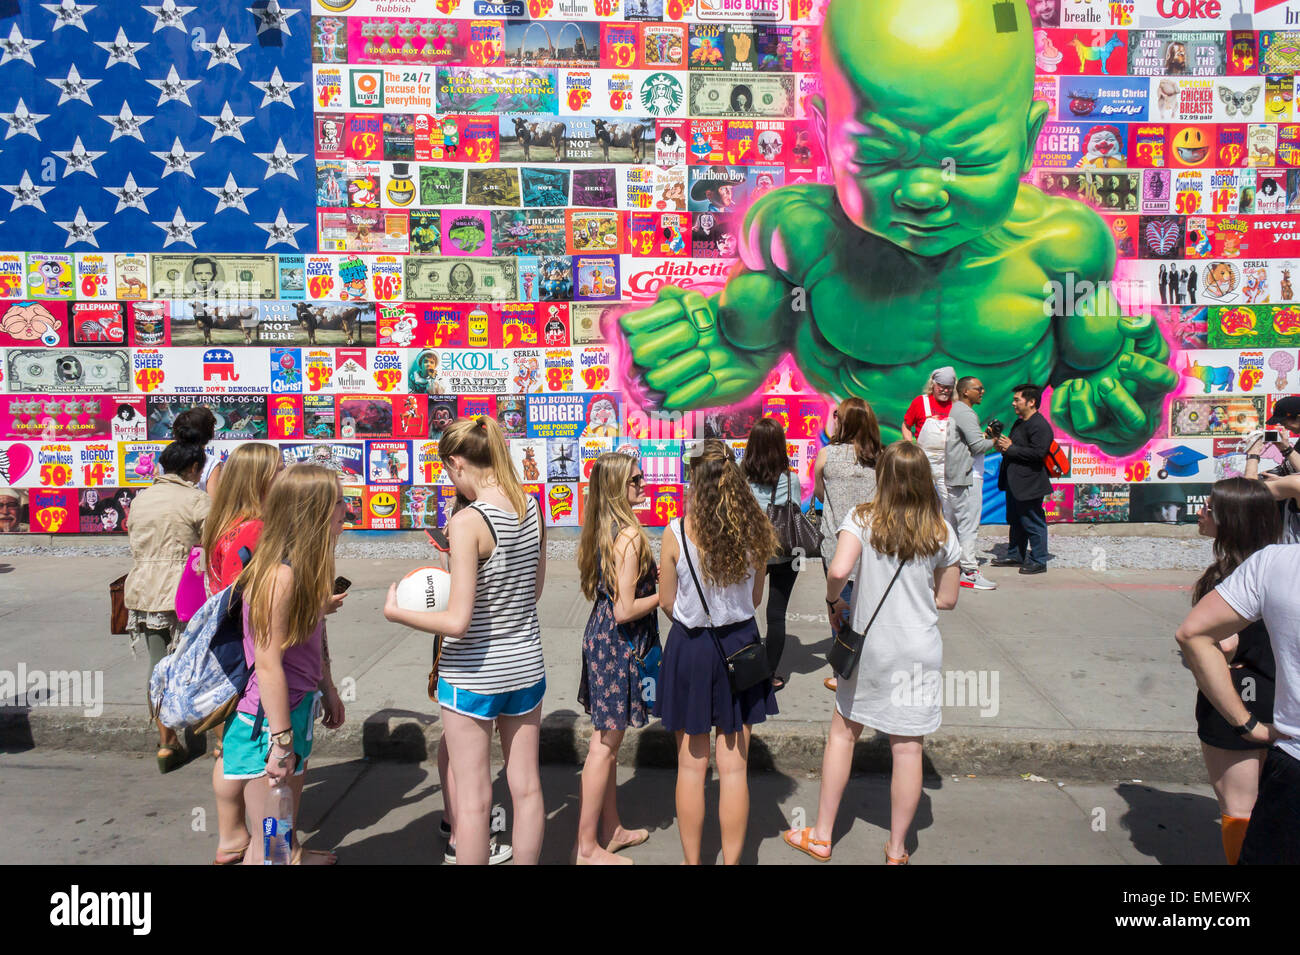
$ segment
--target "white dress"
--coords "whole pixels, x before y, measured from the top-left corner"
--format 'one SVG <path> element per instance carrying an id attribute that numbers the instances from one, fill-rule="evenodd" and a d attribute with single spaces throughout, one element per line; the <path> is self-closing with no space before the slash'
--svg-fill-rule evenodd
<path id="1" fill-rule="evenodd" d="M 959 563 L 961 550 L 956 531 L 946 521 L 947 540 L 933 556 L 917 558 L 905 564 L 865 639 L 861 658 L 850 679 L 839 679 L 835 707 L 844 718 L 891 735 L 924 736 L 937 730 L 941 722 L 942 684 L 942 647 L 934 589 L 935 570 Z M 852 513 L 840 528 L 857 534 L 863 541 L 863 550 L 857 573 L 851 620 L 854 631 L 863 632 L 898 566 L 896 559 L 879 553 L 870 545 L 871 532 Z"/>

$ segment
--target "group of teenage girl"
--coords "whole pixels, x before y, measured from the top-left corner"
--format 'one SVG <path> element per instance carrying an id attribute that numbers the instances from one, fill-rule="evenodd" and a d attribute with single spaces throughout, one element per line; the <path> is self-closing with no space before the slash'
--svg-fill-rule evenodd
<path id="1" fill-rule="evenodd" d="M 685 863 L 700 863 L 711 748 L 716 755 L 723 862 L 740 861 L 750 812 L 747 775 L 751 728 L 776 714 L 787 602 L 800 566 L 798 555 L 783 554 L 764 507 L 802 499 L 779 423 L 766 418 L 753 429 L 740 466 L 726 443 L 706 439 L 689 453 L 686 513 L 665 528 L 658 561 L 635 512 L 647 500 L 638 459 L 615 451 L 599 456 L 592 471 L 577 557 L 583 594 L 593 603 L 583 640 L 578 696 L 594 726 L 582 774 L 578 832 L 571 859 L 578 864 L 628 864 L 622 851 L 647 841 L 649 831 L 624 828 L 617 804 L 616 767 L 625 731 L 657 719 L 677 738 L 676 816 Z M 334 592 L 334 552 L 346 515 L 339 475 L 326 467 L 302 463 L 287 469 L 271 444 L 243 443 L 219 466 L 203 448 L 212 439 L 212 413 L 200 408 L 179 416 L 160 461 L 164 474 L 132 505 L 129 529 L 134 564 L 125 586 L 131 633 L 147 644 L 152 667 L 184 629 L 171 602 L 191 547 L 201 546 L 209 594 L 238 583 L 243 599 L 245 656 L 255 667 L 246 692 L 220 732 L 212 778 L 220 824 L 215 864 L 261 863 L 261 840 L 248 837 L 265 812 L 270 785 L 286 780 L 299 800 L 317 718 L 329 729 L 343 725 L 345 710 L 331 673 L 326 620 L 345 600 Z M 387 620 L 443 637 L 436 690 L 443 725 L 438 764 L 444 795 L 445 859 L 460 864 L 539 861 L 545 818 L 539 767 L 540 716 L 546 681 L 538 611 L 546 574 L 546 531 L 540 508 L 518 481 L 502 432 L 493 419 L 458 420 L 444 431 L 438 451 L 458 499 L 447 529 L 448 607 L 438 612 L 402 610 L 391 587 L 383 611 Z M 815 493 L 823 504 L 822 549 L 829 628 L 868 631 L 860 661 L 848 678 L 826 681 L 837 697 L 824 755 L 818 813 L 812 826 L 783 833 L 785 843 L 819 861 L 830 859 L 835 818 L 850 774 L 854 745 L 865 726 L 888 735 L 893 759 L 887 864 L 907 864 L 910 833 L 922 791 L 922 739 L 940 726 L 940 700 L 919 691 L 899 698 L 898 674 L 939 672 L 943 662 L 937 612 L 956 606 L 961 548 L 942 512 L 928 459 L 914 442 L 900 441 L 883 448 L 873 409 L 856 397 L 841 403 L 814 467 Z M 1274 501 L 1260 482 L 1239 478 L 1217 483 L 1201 518 L 1201 532 L 1215 539 L 1215 562 L 1196 584 L 1196 599 L 1209 592 L 1252 553 L 1278 540 L 1282 531 Z M 1264 748 L 1240 738 L 1202 697 L 1196 711 L 1207 767 L 1222 808 L 1225 856 L 1234 862 L 1254 802 Z M 1271 718 L 1273 668 L 1267 633 L 1256 624 L 1228 647 L 1235 682 L 1250 677 L 1259 688 L 1251 712 Z M 765 650 L 772 678 L 733 693 L 724 658 L 761 640 L 755 614 L 770 579 Z M 490 747 L 499 731 L 513 809 L 512 846 L 493 836 Z M 183 742 L 160 724 L 159 768 L 176 766 Z M 329 865 L 337 856 L 294 847 L 294 862 Z M 661 645 L 660 610 L 671 623 Z"/>
<path id="2" fill-rule="evenodd" d="M 634 510 L 645 503 L 644 478 L 635 456 L 605 453 L 594 464 L 577 556 L 583 593 L 593 604 L 583 640 L 579 698 L 592 719 L 593 733 L 583 769 L 579 827 L 571 859 L 578 864 L 630 863 L 620 852 L 648 840 L 647 830 L 624 828 L 617 806 L 615 772 L 625 731 L 657 719 L 677 738 L 676 814 L 685 863 L 699 863 L 711 751 L 716 753 L 723 860 L 740 861 L 750 812 L 747 776 L 751 728 L 777 713 L 778 675 L 733 693 L 725 658 L 761 640 L 755 614 L 770 578 L 765 654 L 774 675 L 784 649 L 786 605 L 799 568 L 798 556 L 783 555 L 765 506 L 802 499 L 779 423 L 768 419 L 755 428 L 740 466 L 726 443 L 706 439 L 688 455 L 689 487 L 684 517 L 669 523 L 657 559 Z M 261 840 L 248 838 L 265 809 L 271 785 L 287 780 L 299 799 L 318 717 L 330 728 L 342 725 L 345 709 L 331 675 L 326 617 L 340 609 L 345 596 L 333 592 L 335 550 L 346 509 L 338 473 L 310 463 L 287 468 L 270 444 L 243 443 L 216 469 L 203 447 L 212 437 L 211 413 L 196 409 L 179 417 L 161 461 L 164 475 L 135 499 L 129 529 L 134 563 L 126 585 L 132 633 L 148 642 L 152 667 L 184 631 L 170 601 L 192 547 L 201 546 L 209 594 L 237 583 L 243 600 L 245 656 L 254 666 L 247 690 L 220 732 L 212 778 L 220 829 L 215 864 L 261 863 Z M 435 691 L 443 725 L 439 754 L 448 860 L 461 864 L 539 861 L 545 820 L 539 768 L 540 718 L 546 680 L 537 607 L 546 577 L 546 531 L 540 508 L 519 482 L 503 434 L 494 419 L 458 420 L 444 431 L 438 450 L 458 500 L 447 526 L 448 606 L 438 611 L 402 610 L 391 587 L 382 610 L 388 620 L 442 637 Z M 938 701 L 899 713 L 889 698 L 891 672 L 939 666 L 937 612 L 957 599 L 955 536 L 943 519 L 925 454 L 906 441 L 882 449 L 876 417 L 860 398 L 840 405 L 830 443 L 815 462 L 816 493 L 827 503 L 823 545 L 829 626 L 863 628 L 901 565 L 857 671 L 836 686 L 836 713 L 826 751 L 818 822 L 784 837 L 791 846 L 818 859 L 829 859 L 831 828 L 848 778 L 854 741 L 866 725 L 890 734 L 894 755 L 894 808 L 886 860 L 907 862 L 905 842 L 921 791 L 921 737 L 939 726 Z M 499 732 L 513 811 L 512 846 L 500 845 L 492 832 L 491 741 Z M 182 740 L 160 725 L 159 765 L 165 772 L 180 761 Z M 294 849 L 295 863 L 330 864 L 335 854 Z M 660 641 L 660 610 L 671 623 Z"/>

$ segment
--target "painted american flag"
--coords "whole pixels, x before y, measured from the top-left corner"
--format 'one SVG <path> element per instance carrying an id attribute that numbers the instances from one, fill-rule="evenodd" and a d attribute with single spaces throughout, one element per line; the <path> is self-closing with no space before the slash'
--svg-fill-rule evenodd
<path id="1" fill-rule="evenodd" d="M 0 250 L 18 251 L 246 252 L 316 250 L 308 0 L 235 0 L 122 2 L 0 0 Z"/>

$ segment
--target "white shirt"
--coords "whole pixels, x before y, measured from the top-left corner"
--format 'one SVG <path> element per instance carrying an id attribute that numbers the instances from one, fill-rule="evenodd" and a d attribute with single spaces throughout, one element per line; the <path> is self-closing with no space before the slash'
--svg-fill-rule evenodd
<path id="1" fill-rule="evenodd" d="M 892 628 L 907 631 L 937 631 L 939 619 L 934 590 L 934 575 L 937 570 L 959 563 L 961 554 L 958 537 L 951 524 L 945 521 L 946 541 L 934 555 L 916 557 L 904 566 L 880 611 L 872 630 Z M 872 546 L 870 528 L 862 524 L 854 511 L 843 522 L 841 529 L 859 537 L 863 544 L 855 585 L 852 624 L 854 631 L 863 632 L 899 565 L 896 558 L 879 552 Z"/>
<path id="2" fill-rule="evenodd" d="M 687 628 L 707 627 L 710 621 L 706 616 L 688 566 L 684 548 L 689 547 L 696 575 L 700 578 L 712 617 L 712 625 L 719 626 L 740 622 L 753 617 L 755 609 L 753 601 L 754 571 L 751 567 L 745 581 L 722 588 L 713 587 L 704 579 L 701 559 L 698 549 L 688 540 L 683 544 L 682 518 L 672 520 L 668 526 L 679 543 L 679 555 L 676 562 L 678 582 L 673 608 L 673 618 Z"/>
<path id="3" fill-rule="evenodd" d="M 1276 680 L 1273 723 L 1282 734 L 1293 737 L 1276 744 L 1293 758 L 1300 759 L 1300 715 L 1300 546 L 1292 544 L 1270 545 L 1253 554 L 1216 588 L 1220 596 L 1240 615 L 1252 621 L 1263 619 L 1272 642 L 1276 666 Z"/>

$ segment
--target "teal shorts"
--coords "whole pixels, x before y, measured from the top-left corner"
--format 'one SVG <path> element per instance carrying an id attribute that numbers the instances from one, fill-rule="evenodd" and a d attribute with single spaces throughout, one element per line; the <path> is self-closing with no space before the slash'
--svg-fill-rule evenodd
<path id="1" fill-rule="evenodd" d="M 260 735 L 255 739 L 251 738 L 255 720 L 252 715 L 237 711 L 228 718 L 223 731 L 223 774 L 225 779 L 253 779 L 265 775 L 270 746 L 270 721 L 264 718 Z M 302 775 L 313 744 L 313 728 L 321 709 L 321 693 L 311 692 L 291 711 L 290 720 L 294 736 L 293 749 L 299 758 L 293 775 Z"/>

